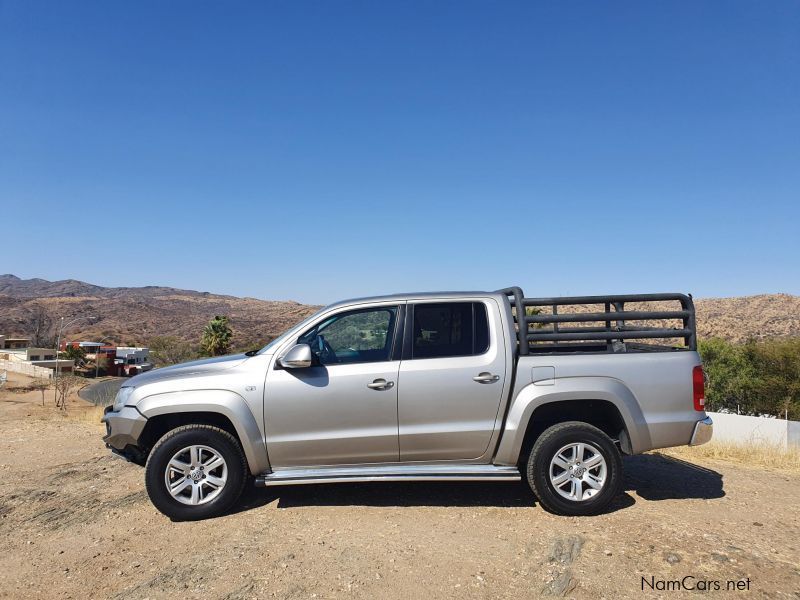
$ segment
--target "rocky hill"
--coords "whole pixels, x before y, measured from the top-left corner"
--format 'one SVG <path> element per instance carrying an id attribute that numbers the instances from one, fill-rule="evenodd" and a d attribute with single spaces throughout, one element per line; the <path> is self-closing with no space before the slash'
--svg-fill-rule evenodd
<path id="1" fill-rule="evenodd" d="M 40 279 L 23 280 L 11 275 L 0 275 L 0 333 L 38 338 L 38 343 L 50 343 L 57 323 L 63 315 L 65 322 L 78 318 L 82 319 L 67 329 L 66 337 L 71 340 L 99 340 L 104 338 L 120 344 L 143 345 L 156 336 L 174 336 L 193 344 L 198 343 L 204 325 L 216 315 L 228 315 L 234 334 L 234 347 L 239 349 L 255 347 L 268 341 L 318 308 L 289 301 L 268 301 L 162 287 L 108 288 L 73 280 L 51 282 Z"/>
<path id="2" fill-rule="evenodd" d="M 38 279 L 23 280 L 11 275 L 0 275 L 0 334 L 33 336 L 43 344 L 53 337 L 56 322 L 63 316 L 68 321 L 77 318 L 86 318 L 68 329 L 67 336 L 70 340 L 103 339 L 126 344 L 146 344 L 155 336 L 174 336 L 191 343 L 198 343 L 203 326 L 215 315 L 228 315 L 234 332 L 234 346 L 239 349 L 255 347 L 268 341 L 318 308 L 293 302 L 269 301 L 163 287 L 107 288 L 75 280 L 49 281 Z M 699 335 L 705 338 L 716 336 L 735 342 L 776 337 L 800 336 L 800 297 L 784 294 L 702 299 L 695 300 Z"/>
<path id="3" fill-rule="evenodd" d="M 762 295 L 740 297 L 699 299 L 695 301 L 697 320 L 698 334 L 700 338 L 718 337 L 735 342 L 743 342 L 750 338 L 762 339 L 800 336 L 800 297 L 787 294 L 766 294 Z"/>

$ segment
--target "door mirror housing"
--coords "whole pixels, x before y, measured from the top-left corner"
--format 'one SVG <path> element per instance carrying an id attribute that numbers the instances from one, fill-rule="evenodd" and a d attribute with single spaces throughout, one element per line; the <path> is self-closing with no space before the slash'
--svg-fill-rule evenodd
<path id="1" fill-rule="evenodd" d="M 281 366 L 288 369 L 303 368 L 311 367 L 313 357 L 311 349 L 308 344 L 296 344 L 279 360 Z"/>

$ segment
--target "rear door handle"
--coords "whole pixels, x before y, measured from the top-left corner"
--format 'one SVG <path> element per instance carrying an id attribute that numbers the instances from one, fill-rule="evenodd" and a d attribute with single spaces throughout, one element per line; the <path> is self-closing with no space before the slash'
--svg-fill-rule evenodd
<path id="1" fill-rule="evenodd" d="M 385 380 L 386 379 L 379 378 L 368 384 L 367 385 L 368 388 L 376 390 L 390 389 L 394 386 L 394 382 Z"/>
<path id="2" fill-rule="evenodd" d="M 473 378 L 474 381 L 480 383 L 492 383 L 498 381 L 501 377 L 498 375 L 492 374 L 488 372 L 483 372 Z"/>

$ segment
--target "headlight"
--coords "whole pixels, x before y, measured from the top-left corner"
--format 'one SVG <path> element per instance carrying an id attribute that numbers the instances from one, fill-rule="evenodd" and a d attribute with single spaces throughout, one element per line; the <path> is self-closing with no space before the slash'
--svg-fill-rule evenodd
<path id="1" fill-rule="evenodd" d="M 130 396 L 134 392 L 135 387 L 126 386 L 120 388 L 115 398 L 112 410 L 113 412 L 117 412 L 122 409 L 125 405 Z"/>

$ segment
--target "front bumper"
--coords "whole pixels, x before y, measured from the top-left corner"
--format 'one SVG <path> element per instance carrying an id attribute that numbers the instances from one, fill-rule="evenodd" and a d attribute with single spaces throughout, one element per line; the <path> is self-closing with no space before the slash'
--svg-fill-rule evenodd
<path id="1" fill-rule="evenodd" d="M 695 424 L 693 433 L 688 446 L 696 446 L 704 444 L 710 441 L 713 435 L 713 422 L 710 417 L 706 417 Z"/>
<path id="2" fill-rule="evenodd" d="M 116 413 L 109 405 L 105 410 L 102 420 L 106 425 L 107 432 L 103 439 L 111 450 L 131 460 L 138 449 L 138 440 L 148 420 L 133 407 L 124 407 Z"/>

